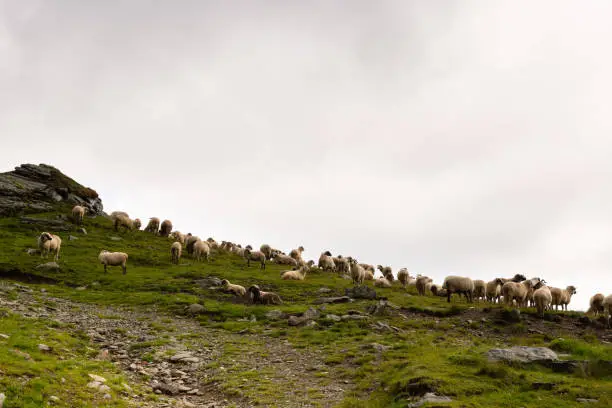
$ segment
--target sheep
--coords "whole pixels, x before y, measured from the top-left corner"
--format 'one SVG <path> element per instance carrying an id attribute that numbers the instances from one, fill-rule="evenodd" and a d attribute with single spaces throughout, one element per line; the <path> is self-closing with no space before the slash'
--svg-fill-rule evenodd
<path id="1" fill-rule="evenodd" d="M 276 254 L 276 255 L 273 259 L 274 262 L 278 264 L 290 265 L 296 267 L 298 266 L 298 261 L 291 257 L 286 255 Z"/>
<path id="2" fill-rule="evenodd" d="M 175 231 L 170 234 L 170 237 L 181 244 L 182 247 L 185 243 L 186 237 L 187 236 L 179 231 Z"/>
<path id="3" fill-rule="evenodd" d="M 374 280 L 374 286 L 377 287 L 381 287 L 388 288 L 392 287 L 392 285 L 390 281 L 385 277 L 379 277 L 378 279 Z"/>
<path id="4" fill-rule="evenodd" d="M 502 286 L 502 294 L 504 298 L 505 303 L 510 307 L 515 299 L 518 307 L 525 307 L 528 293 L 530 288 L 537 289 L 542 285 L 542 281 L 538 278 L 534 278 L 520 282 L 508 281 Z"/>
<path id="5" fill-rule="evenodd" d="M 605 297 L 602 304 L 603 306 L 604 312 L 606 316 L 608 328 L 609 327 L 611 326 L 612 308 L 612 294 Z"/>
<path id="6" fill-rule="evenodd" d="M 270 245 L 266 244 L 262 244 L 260 247 L 260 252 L 264 253 L 264 256 L 265 254 L 267 260 L 271 260 L 273 258 L 272 253 L 272 249 Z"/>
<path id="7" fill-rule="evenodd" d="M 160 222 L 159 218 L 155 217 L 151 217 L 147 225 L 144 230 L 146 232 L 150 232 L 156 234 L 157 234 L 159 230 Z"/>
<path id="8" fill-rule="evenodd" d="M 210 237 L 206 239 L 211 249 L 217 249 L 219 248 L 219 244 L 211 237 Z"/>
<path id="9" fill-rule="evenodd" d="M 246 258 L 247 262 L 247 267 L 250 267 L 250 263 L 251 261 L 255 261 L 260 263 L 260 269 L 266 269 L 266 258 L 264 253 L 260 251 L 250 251 L 252 250 L 247 248 L 244 252 L 244 257 Z"/>
<path id="10" fill-rule="evenodd" d="M 590 303 L 589 301 L 590 306 L 587 312 L 585 313 L 590 314 L 594 314 L 594 316 L 596 316 L 604 312 L 603 301 L 604 303 L 604 295 L 600 293 L 596 294 L 590 298 Z"/>
<path id="11" fill-rule="evenodd" d="M 486 294 L 486 283 L 482 280 L 475 280 L 473 281 L 474 285 L 474 293 L 473 295 L 477 302 L 481 299 L 485 300 Z"/>
<path id="12" fill-rule="evenodd" d="M 179 263 L 180 258 L 182 254 L 182 246 L 180 242 L 176 241 L 171 246 L 171 253 L 172 263 L 177 264 Z"/>
<path id="13" fill-rule="evenodd" d="M 128 257 L 128 254 L 121 252 L 111 252 L 104 250 L 102 250 L 99 255 L 98 259 L 104 266 L 104 272 L 107 273 L 107 266 L 122 266 L 123 274 L 125 275 L 127 271 L 126 265 Z"/>
<path id="14" fill-rule="evenodd" d="M 348 259 L 349 261 L 352 280 L 353 284 L 363 284 L 365 278 L 366 272 L 365 274 L 365 269 L 358 264 L 356 260 L 350 257 Z"/>
<path id="15" fill-rule="evenodd" d="M 301 259 L 304 248 L 303 246 L 300 246 L 296 249 L 294 249 L 290 251 L 289 256 L 293 258 L 297 261 L 298 261 Z"/>
<path id="16" fill-rule="evenodd" d="M 374 276 L 376 270 L 373 265 L 364 263 L 360 263 L 360 266 L 362 266 L 366 272 L 371 272 L 371 275 Z"/>
<path id="17" fill-rule="evenodd" d="M 364 269 L 365 275 L 364 279 L 367 280 L 374 280 L 374 273 L 372 270 L 368 269 Z M 361 267 L 361 264 L 360 265 Z M 363 266 L 362 267 L 363 269 Z"/>
<path id="18" fill-rule="evenodd" d="M 191 235 L 188 234 L 188 235 L 185 241 L 188 255 L 193 255 L 194 250 L 194 246 L 196 242 L 201 241 L 199 237 Z"/>
<path id="19" fill-rule="evenodd" d="M 520 274 L 514 274 L 516 275 L 512 278 L 501 278 L 502 282 L 503 282 L 502 285 L 509 281 L 514 282 L 516 283 L 525 281 L 527 279 L 524 275 Z"/>
<path id="20" fill-rule="evenodd" d="M 343 258 L 340 254 L 338 257 L 334 257 L 332 258 L 337 271 L 342 274 L 350 274 L 350 266 L 347 258 Z"/>
<path id="21" fill-rule="evenodd" d="M 126 212 L 120 211 L 115 211 L 110 214 L 111 221 L 112 220 L 114 220 L 117 216 L 121 215 L 129 218 L 129 216 Z"/>
<path id="22" fill-rule="evenodd" d="M 397 273 L 397 278 L 404 288 L 406 288 L 408 281 L 409 277 L 409 273 L 407 269 L 408 268 L 401 268 Z"/>
<path id="23" fill-rule="evenodd" d="M 451 276 L 447 276 L 444 281 L 442 288 L 447 291 L 447 302 L 450 303 L 450 298 L 453 293 L 464 294 L 468 302 L 473 303 L 474 282 L 468 277 Z"/>
<path id="24" fill-rule="evenodd" d="M 419 276 L 416 280 L 416 287 L 417 291 L 420 296 L 425 296 L 426 294 L 427 288 L 427 284 L 431 284 L 433 282 L 432 279 L 426 276 Z"/>
<path id="25" fill-rule="evenodd" d="M 536 309 L 538 314 L 542 317 L 544 316 L 544 311 L 550 307 L 552 302 L 552 295 L 549 286 L 542 286 L 534 291 L 533 296 L 534 301 Z"/>
<path id="26" fill-rule="evenodd" d="M 492 281 L 487 282 L 485 289 L 485 295 L 488 302 L 494 303 L 500 303 L 501 291 L 504 282 L 502 278 L 497 278 Z"/>
<path id="27" fill-rule="evenodd" d="M 379 265 L 378 264 L 377 269 L 381 271 L 382 275 L 388 279 L 388 280 L 393 281 L 394 277 L 393 279 L 392 268 L 389 266 L 384 267 L 381 265 Z"/>
<path id="28" fill-rule="evenodd" d="M 334 263 L 330 252 L 328 251 L 324 251 L 320 256 L 318 263 L 318 267 L 323 270 L 326 271 L 335 271 L 336 269 L 335 263 Z"/>
<path id="29" fill-rule="evenodd" d="M 136 230 L 140 230 L 142 223 L 140 219 L 138 218 L 137 218 L 133 220 L 133 228 Z"/>
<path id="30" fill-rule="evenodd" d="M 121 214 L 118 214 L 114 219 L 114 227 L 115 231 L 119 231 L 119 227 L 124 227 L 126 231 L 130 231 L 134 228 L 134 224 L 132 220 L 128 217 L 125 216 Z"/>
<path id="31" fill-rule="evenodd" d="M 243 286 L 235 284 L 231 284 L 228 279 L 221 280 L 221 284 L 226 292 L 228 292 L 232 293 L 236 296 L 245 296 L 246 294 L 246 290 Z"/>
<path id="32" fill-rule="evenodd" d="M 40 251 L 41 257 L 47 257 L 50 252 L 54 252 L 54 260 L 58 262 L 61 246 L 62 241 L 59 236 L 46 232 L 42 232 L 38 238 L 38 247 Z"/>
<path id="33" fill-rule="evenodd" d="M 567 305 L 570 303 L 572 295 L 576 294 L 576 288 L 573 286 L 569 286 L 565 289 L 555 288 L 550 288 L 551 293 L 552 297 L 552 305 L 554 305 L 557 311 L 560 305 L 562 310 L 567 310 Z"/>
<path id="34" fill-rule="evenodd" d="M 430 292 L 435 296 L 438 296 L 443 291 L 440 285 L 435 284 L 431 283 L 431 284 L 429 287 Z M 445 294 L 444 296 L 446 296 Z"/>
<path id="35" fill-rule="evenodd" d="M 173 226 L 171 221 L 166 219 L 161 224 L 161 226 L 159 230 L 159 235 L 163 237 L 168 237 L 170 234 L 172 230 Z"/>
<path id="36" fill-rule="evenodd" d="M 203 259 L 201 258 L 205 258 L 208 263 L 210 260 L 210 247 L 208 243 L 200 240 L 199 240 L 194 243 L 193 248 L 193 256 L 197 261 L 201 261 Z"/>
<path id="37" fill-rule="evenodd" d="M 275 293 L 271 292 L 267 292 L 261 291 L 257 285 L 252 285 L 254 286 L 249 287 L 248 291 L 251 299 L 253 303 L 258 303 L 266 305 L 279 305 L 283 303 L 279 295 Z"/>
<path id="38" fill-rule="evenodd" d="M 304 280 L 306 276 L 307 272 L 309 268 L 305 266 L 302 267 L 296 270 L 289 270 L 281 272 L 281 278 L 284 280 Z"/>
<path id="39" fill-rule="evenodd" d="M 72 210 L 72 217 L 74 221 L 77 225 L 81 225 L 83 222 L 84 216 L 87 209 L 86 208 L 79 205 L 75 205 Z"/>

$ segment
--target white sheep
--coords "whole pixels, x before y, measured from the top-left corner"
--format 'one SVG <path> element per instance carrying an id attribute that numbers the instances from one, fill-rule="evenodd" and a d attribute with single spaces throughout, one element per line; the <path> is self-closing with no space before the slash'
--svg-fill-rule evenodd
<path id="1" fill-rule="evenodd" d="M 296 267 L 298 266 L 298 261 L 291 257 L 287 255 L 277 254 L 274 255 L 273 261 L 278 264 L 289 265 Z"/>
<path id="2" fill-rule="evenodd" d="M 146 232 L 151 232 L 155 234 L 157 234 L 159 230 L 160 222 L 159 218 L 155 217 L 151 217 L 147 225 L 144 230 Z"/>
<path id="3" fill-rule="evenodd" d="M 250 267 L 250 262 L 252 261 L 259 262 L 260 264 L 260 269 L 266 269 L 266 257 L 264 253 L 260 251 L 251 251 L 250 249 L 246 248 L 244 252 L 244 257 L 246 258 L 247 262 L 247 267 Z"/>
<path id="4" fill-rule="evenodd" d="M 260 252 L 264 253 L 264 256 L 265 254 L 267 260 L 271 260 L 273 258 L 272 249 L 270 245 L 266 244 L 262 244 L 260 247 Z"/>
<path id="5" fill-rule="evenodd" d="M 171 221 L 166 219 L 161 224 L 159 231 L 159 235 L 163 237 L 168 237 L 170 234 L 172 230 L 173 226 Z"/>
<path id="6" fill-rule="evenodd" d="M 328 251 L 324 251 L 320 256 L 318 263 L 318 267 L 323 270 L 326 271 L 335 271 L 336 267 L 330 252 Z"/>
<path id="7" fill-rule="evenodd" d="M 298 261 L 302 258 L 302 254 L 304 250 L 304 246 L 300 246 L 296 249 L 294 249 L 290 251 L 289 256 L 293 258 L 297 261 Z"/>
<path id="8" fill-rule="evenodd" d="M 356 260 L 350 257 L 348 259 L 349 261 L 351 273 L 351 277 L 354 284 L 358 284 L 360 285 L 364 283 L 366 273 L 364 268 L 359 265 Z"/>
<path id="9" fill-rule="evenodd" d="M 335 266 L 337 271 L 341 274 L 346 274 L 346 275 L 350 274 L 350 267 L 349 263 L 348 258 L 343 258 L 342 255 L 338 255 L 338 257 L 332 257 Z"/>
<path id="10" fill-rule="evenodd" d="M 122 266 L 123 274 L 125 275 L 127 271 L 126 265 L 128 257 L 127 253 L 119 252 L 111 252 L 104 250 L 102 250 L 99 255 L 98 259 L 104 266 L 104 271 L 106 274 L 108 266 Z"/>
<path id="11" fill-rule="evenodd" d="M 62 241 L 59 236 L 46 232 L 42 232 L 38 238 L 38 247 L 41 254 L 41 258 L 48 256 L 49 252 L 54 252 L 54 260 L 58 262 L 61 246 Z"/>
<path id="12" fill-rule="evenodd" d="M 485 295 L 488 302 L 495 303 L 499 303 L 500 301 L 502 287 L 504 283 L 501 278 L 497 278 L 493 280 L 488 282 L 487 283 L 485 289 Z"/>
<path id="13" fill-rule="evenodd" d="M 401 268 L 397 273 L 397 278 L 404 288 L 407 286 L 409 277 L 410 277 L 407 268 Z"/>
<path id="14" fill-rule="evenodd" d="M 120 211 L 115 211 L 110 214 L 111 221 L 112 219 L 113 221 L 115 217 L 119 215 L 130 218 L 129 217 L 129 216 L 126 212 Z"/>
<path id="15" fill-rule="evenodd" d="M 388 288 L 392 287 L 392 285 L 390 281 L 385 277 L 382 276 L 375 280 L 374 281 L 374 285 L 375 287 Z M 365 274 L 365 269 L 364 272 Z"/>
<path id="16" fill-rule="evenodd" d="M 604 312 L 604 308 L 603 303 L 605 298 L 603 294 L 599 293 L 598 293 L 591 297 L 589 302 L 590 306 L 587 312 L 589 314 L 594 314 L 594 316 L 598 316 L 599 314 Z"/>
<path id="17" fill-rule="evenodd" d="M 425 296 L 428 288 L 430 288 L 433 281 L 432 279 L 426 276 L 419 276 L 416 280 L 416 287 L 417 291 L 420 296 Z"/>
<path id="18" fill-rule="evenodd" d="M 75 223 L 79 225 L 83 223 L 84 216 L 86 212 L 86 208 L 79 205 L 75 205 L 72 210 L 72 217 Z"/>
<path id="19" fill-rule="evenodd" d="M 236 296 L 242 296 L 242 297 L 246 295 L 246 290 L 243 286 L 235 284 L 231 284 L 228 279 L 221 280 L 221 284 L 225 290 L 226 291 L 232 293 Z"/>
<path id="20" fill-rule="evenodd" d="M 211 237 L 210 237 L 206 239 L 211 249 L 215 249 L 215 250 L 219 248 L 219 244 Z"/>
<path id="21" fill-rule="evenodd" d="M 170 235 L 171 238 L 178 242 L 183 246 L 185 245 L 186 235 L 182 233 L 179 231 L 173 231 Z"/>
<path id="22" fill-rule="evenodd" d="M 384 266 L 378 264 L 377 269 L 381 271 L 382 275 L 388 279 L 388 280 L 393 281 L 394 279 L 392 271 L 392 268 L 389 266 L 382 267 Z"/>
<path id="23" fill-rule="evenodd" d="M 567 286 L 567 289 L 554 288 L 550 288 L 551 293 L 552 297 L 552 305 L 555 306 L 555 310 L 558 310 L 558 307 L 561 306 L 562 310 L 567 310 L 567 305 L 570 303 L 572 295 L 576 294 L 576 288 L 573 286 Z"/>
<path id="24" fill-rule="evenodd" d="M 130 231 L 134 228 L 134 224 L 132 220 L 128 217 L 127 217 L 122 214 L 119 214 L 114 217 L 114 227 L 115 231 L 119 231 L 119 227 L 124 227 L 126 231 Z"/>
<path id="25" fill-rule="evenodd" d="M 193 256 L 197 261 L 201 261 L 203 257 L 204 258 L 205 258 L 208 263 L 210 260 L 210 247 L 208 243 L 204 241 L 199 240 L 194 243 L 193 248 Z"/>
<path id="26" fill-rule="evenodd" d="M 538 289 L 543 283 L 538 277 L 520 282 L 508 281 L 502 287 L 502 293 L 505 303 L 509 306 L 511 306 L 515 300 L 518 307 L 527 307 L 527 297 L 530 289 Z"/>
<path id="27" fill-rule="evenodd" d="M 284 280 L 304 280 L 306 276 L 307 272 L 309 268 L 304 266 L 296 270 L 289 270 L 281 272 L 281 278 Z"/>
<path id="28" fill-rule="evenodd" d="M 194 250 L 194 246 L 196 242 L 201 241 L 201 239 L 197 236 L 193 236 L 188 233 L 186 237 L 185 244 L 186 242 L 186 249 L 189 256 L 193 255 Z"/>
<path id="29" fill-rule="evenodd" d="M 451 295 L 454 293 L 460 294 L 464 294 L 468 302 L 473 302 L 474 283 L 469 277 L 447 276 L 444 281 L 442 288 L 447 291 L 447 302 L 451 303 L 450 302 Z"/>
<path id="30" fill-rule="evenodd" d="M 179 263 L 180 258 L 182 254 L 182 246 L 180 242 L 176 241 L 171 246 L 171 253 L 172 263 L 177 264 Z"/>
<path id="31" fill-rule="evenodd" d="M 261 291 L 257 285 L 252 285 L 248 291 L 251 299 L 253 303 L 258 303 L 266 305 L 270 305 L 271 304 L 275 305 L 279 305 L 283 303 L 279 295 L 273 292 L 267 292 Z"/>
<path id="32" fill-rule="evenodd" d="M 142 223 L 140 219 L 138 218 L 137 218 L 133 220 L 133 228 L 136 230 L 140 230 Z"/>
<path id="33" fill-rule="evenodd" d="M 537 312 L 540 316 L 544 317 L 544 311 L 550 308 L 552 301 L 552 297 L 551 292 L 548 286 L 543 286 L 533 291 L 533 298 Z"/>
<path id="34" fill-rule="evenodd" d="M 473 280 L 474 286 L 474 292 L 473 296 L 474 298 L 477 302 L 481 299 L 485 300 L 486 296 L 486 283 L 482 280 Z"/>

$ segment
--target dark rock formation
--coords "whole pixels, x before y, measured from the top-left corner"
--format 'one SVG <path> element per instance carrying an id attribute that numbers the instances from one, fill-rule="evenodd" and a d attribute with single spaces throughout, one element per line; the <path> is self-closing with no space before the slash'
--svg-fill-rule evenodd
<path id="1" fill-rule="evenodd" d="M 77 204 L 88 208 L 90 214 L 101 215 L 103 211 L 103 205 L 96 191 L 81 185 L 51 166 L 43 164 L 38 165 L 28 164 L 23 164 L 11 172 L 0 173 L 0 216 L 10 216 L 31 213 L 51 211 L 63 204 L 75 205 Z"/>

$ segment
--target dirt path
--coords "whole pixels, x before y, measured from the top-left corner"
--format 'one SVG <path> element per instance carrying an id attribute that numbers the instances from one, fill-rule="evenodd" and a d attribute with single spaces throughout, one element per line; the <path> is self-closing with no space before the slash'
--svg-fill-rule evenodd
<path id="1" fill-rule="evenodd" d="M 159 401 L 152 402 L 144 395 L 130 395 L 135 405 L 145 407 L 250 407 L 254 405 L 284 407 L 331 407 L 343 399 L 344 391 L 351 387 L 333 373 L 333 367 L 326 366 L 323 354 L 314 349 L 296 350 L 287 341 L 267 336 L 237 333 L 204 327 L 192 318 L 118 307 L 103 307 L 55 298 L 21 285 L 13 284 L 12 288 L 19 296 L 14 300 L 0 299 L 0 305 L 26 317 L 51 319 L 64 323 L 74 324 L 74 331 L 82 330 L 90 338 L 92 347 L 99 351 L 98 358 L 108 358 L 124 371 L 132 384 L 141 384 L 153 388 L 160 396 Z"/>

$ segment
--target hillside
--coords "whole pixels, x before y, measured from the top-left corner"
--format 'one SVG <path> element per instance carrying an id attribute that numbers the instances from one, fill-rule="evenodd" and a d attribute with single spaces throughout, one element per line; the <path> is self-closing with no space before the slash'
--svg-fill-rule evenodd
<path id="1" fill-rule="evenodd" d="M 601 320 L 593 320 L 577 312 L 548 312 L 543 320 L 529 309 L 516 313 L 499 305 L 469 304 L 457 298 L 450 304 L 438 297 L 419 295 L 398 285 L 375 289 L 376 299 L 361 299 L 352 282 L 335 274 L 312 270 L 303 281 L 282 281 L 278 273 L 288 268 L 269 263 L 264 271 L 229 252 L 215 251 L 210 262 L 196 262 L 185 254 L 177 266 L 170 263 L 171 240 L 140 231 L 114 232 L 110 219 L 102 213 L 101 199 L 58 171 L 52 180 L 70 180 L 69 185 L 48 185 L 39 179 L 36 193 L 10 194 L 11 203 L 28 196 L 30 204 L 3 211 L 0 225 L 0 392 L 6 396 L 3 407 L 77 406 L 142 407 L 182 406 L 215 407 L 395 407 L 418 406 L 480 407 L 569 407 L 580 406 L 607 407 L 612 405 L 612 335 Z M 218 285 L 221 278 L 248 287 L 253 284 L 280 295 L 284 303 L 279 306 L 253 305 L 222 291 Z M 493 360 L 487 352 L 517 346 L 548 347 L 559 355 L 548 360 L 525 363 Z M 38 267 L 48 261 L 26 251 L 36 247 L 36 237 L 44 230 L 59 234 L 63 240 L 58 270 Z M 114 266 L 106 275 L 96 258 L 101 249 L 129 253 L 127 275 Z M 84 219 L 83 231 L 66 217 L 75 202 L 83 202 L 94 211 Z M 7 202 L 7 187 L 2 187 L 0 202 Z M 61 200 L 46 191 L 65 191 Z M 0 186 L 6 185 L 8 179 L 2 174 Z M 207 231 L 196 231 L 204 239 Z"/>

